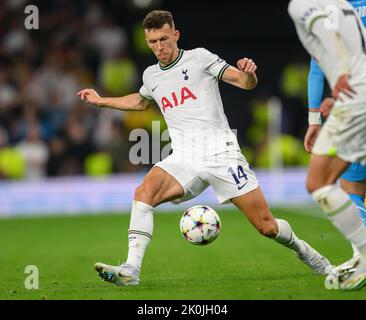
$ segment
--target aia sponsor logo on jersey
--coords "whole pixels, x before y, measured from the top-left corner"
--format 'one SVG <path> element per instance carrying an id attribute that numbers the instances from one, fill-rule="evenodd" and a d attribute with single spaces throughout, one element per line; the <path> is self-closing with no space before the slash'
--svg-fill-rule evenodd
<path id="1" fill-rule="evenodd" d="M 172 109 L 179 106 L 183 105 L 186 101 L 192 99 L 192 100 L 196 100 L 197 98 L 187 87 L 183 87 L 180 91 L 180 93 L 172 92 L 170 96 L 166 98 L 166 96 L 162 97 L 161 102 L 162 107 L 164 114 L 166 111 L 164 110 L 168 109 Z"/>

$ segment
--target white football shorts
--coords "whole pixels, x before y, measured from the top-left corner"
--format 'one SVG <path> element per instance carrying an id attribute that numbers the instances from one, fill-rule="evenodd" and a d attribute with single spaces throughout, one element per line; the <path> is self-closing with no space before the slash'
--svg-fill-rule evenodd
<path id="1" fill-rule="evenodd" d="M 345 161 L 352 163 L 357 162 L 366 165 L 366 103 L 361 104 L 343 105 L 335 106 L 327 120 L 323 126 L 317 139 L 313 149 L 313 154 L 321 155 L 336 156 Z"/>
<path id="2" fill-rule="evenodd" d="M 180 198 L 171 202 L 177 204 L 194 198 L 205 190 L 210 184 L 215 191 L 218 201 L 222 204 L 230 203 L 231 199 L 247 193 L 257 188 L 259 184 L 253 171 L 249 169 L 249 165 L 243 155 L 239 151 L 235 152 L 225 153 L 221 155 L 215 156 L 209 160 L 190 162 L 179 159 L 172 154 L 163 160 L 154 165 L 159 167 L 175 178 L 181 185 L 184 190 L 184 195 Z"/>

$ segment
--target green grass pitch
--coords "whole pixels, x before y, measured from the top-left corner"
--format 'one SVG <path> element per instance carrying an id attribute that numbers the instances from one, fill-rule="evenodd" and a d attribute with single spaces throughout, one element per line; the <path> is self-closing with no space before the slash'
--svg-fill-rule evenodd
<path id="1" fill-rule="evenodd" d="M 73 217 L 21 218 L 0 220 L 0 299 L 120 299 L 124 300 L 175 299 L 189 300 L 202 299 L 224 300 L 269 299 L 366 299 L 366 289 L 354 292 L 344 292 L 336 290 L 326 290 L 323 285 L 324 277 L 316 275 L 298 260 L 293 252 L 270 240 L 259 235 L 239 211 L 220 209 L 219 213 L 222 221 L 222 230 L 220 236 L 210 245 L 201 247 L 190 244 L 181 236 L 179 229 L 180 213 L 156 213 L 155 218 L 155 227 L 154 234 L 144 261 L 140 286 L 132 287 L 120 287 L 102 282 L 94 270 L 93 265 L 98 261 L 110 264 L 117 264 L 123 262 L 127 253 L 127 232 L 129 221 L 129 215 L 90 215 Z M 274 209 L 275 216 L 288 220 L 299 237 L 303 238 L 328 257 L 333 264 L 338 264 L 348 259 L 351 254 L 351 248 L 341 235 L 317 209 Z M 26 277 L 25 270 L 26 265 L 36 265 L 39 270 L 39 290 L 28 290 L 23 286 Z"/>

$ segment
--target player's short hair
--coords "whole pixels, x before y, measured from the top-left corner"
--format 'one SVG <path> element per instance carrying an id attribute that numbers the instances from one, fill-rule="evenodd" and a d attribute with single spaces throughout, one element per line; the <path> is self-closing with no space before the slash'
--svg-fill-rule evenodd
<path id="1" fill-rule="evenodd" d="M 160 29 L 166 24 L 168 24 L 171 28 L 175 29 L 175 26 L 172 14 L 168 11 L 160 10 L 154 10 L 147 14 L 142 23 L 144 29 L 150 30 L 151 29 Z"/>

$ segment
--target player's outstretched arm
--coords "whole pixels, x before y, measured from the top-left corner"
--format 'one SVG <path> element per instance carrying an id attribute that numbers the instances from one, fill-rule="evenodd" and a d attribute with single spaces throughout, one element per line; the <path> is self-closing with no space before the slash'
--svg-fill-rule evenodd
<path id="1" fill-rule="evenodd" d="M 142 111 L 148 109 L 155 101 L 150 101 L 144 98 L 138 93 L 128 95 L 121 97 L 100 97 L 98 93 L 93 89 L 83 89 L 77 93 L 81 100 L 84 100 L 89 103 L 94 104 L 100 107 L 107 107 L 127 111 Z"/>
<path id="2" fill-rule="evenodd" d="M 231 66 L 225 70 L 222 79 L 225 82 L 233 85 L 243 89 L 250 90 L 255 88 L 257 84 L 257 80 L 256 73 L 257 67 L 253 60 L 248 58 L 244 58 L 237 61 L 238 69 Z"/>

